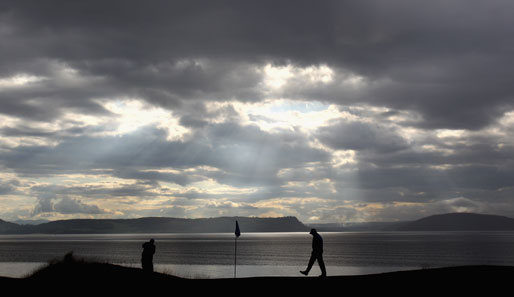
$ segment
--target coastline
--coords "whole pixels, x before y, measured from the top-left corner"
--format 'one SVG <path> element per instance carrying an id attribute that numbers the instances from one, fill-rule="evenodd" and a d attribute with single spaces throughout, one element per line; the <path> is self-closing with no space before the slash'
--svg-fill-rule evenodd
<path id="1" fill-rule="evenodd" d="M 165 264 L 155 263 L 154 266 L 155 271 L 160 273 L 177 276 L 182 278 L 193 279 L 203 278 L 210 279 L 218 279 L 232 277 L 234 268 L 232 265 L 213 265 L 191 264 Z M 299 271 L 304 269 L 306 265 L 237 265 L 237 278 L 265 277 L 291 277 L 300 276 Z M 327 265 L 328 274 L 332 276 L 347 276 L 362 275 L 414 270 L 421 269 L 421 267 L 393 266 L 335 266 Z M 35 271 L 48 265 L 48 263 L 42 262 L 0 262 L 0 277 L 21 278 L 30 275 Z M 111 263 L 115 265 L 132 268 L 141 268 L 141 263 Z M 315 266 L 310 276 L 314 276 L 318 274 L 319 268 Z"/>

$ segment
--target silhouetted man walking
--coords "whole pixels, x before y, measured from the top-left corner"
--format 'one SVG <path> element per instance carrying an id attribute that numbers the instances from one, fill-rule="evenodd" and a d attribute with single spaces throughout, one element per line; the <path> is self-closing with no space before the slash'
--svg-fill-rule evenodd
<path id="1" fill-rule="evenodd" d="M 150 272 L 153 272 L 153 257 L 156 248 L 154 244 L 154 239 L 150 239 L 150 241 L 146 242 L 142 245 L 143 249 L 142 256 L 141 262 L 142 260 L 142 266 L 143 270 Z"/>
<path id="2" fill-rule="evenodd" d="M 308 265 L 307 269 L 305 271 L 301 271 L 299 272 L 305 275 L 308 275 L 315 261 L 317 260 L 320 267 L 322 273 L 319 277 L 326 277 L 326 270 L 322 255 L 323 253 L 323 240 L 321 236 L 317 233 L 316 229 L 311 229 L 310 233 L 313 237 L 312 244 L 312 251 L 310 259 Z"/>

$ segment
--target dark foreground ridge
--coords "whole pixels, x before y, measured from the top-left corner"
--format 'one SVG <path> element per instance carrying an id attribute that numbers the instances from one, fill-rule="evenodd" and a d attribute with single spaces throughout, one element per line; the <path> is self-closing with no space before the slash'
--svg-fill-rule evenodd
<path id="1" fill-rule="evenodd" d="M 19 293 L 35 292 L 40 293 L 50 293 L 54 295 L 74 294 L 82 295 L 103 294 L 111 292 L 132 294 L 146 292 L 157 292 L 175 294 L 180 292 L 195 293 L 221 294 L 239 296 L 249 294 L 297 294 L 302 295 L 327 293 L 349 294 L 376 293 L 393 293 L 397 295 L 422 295 L 426 293 L 442 294 L 452 292 L 476 294 L 478 292 L 492 293 L 496 292 L 500 293 L 509 288 L 514 276 L 514 267 L 506 266 L 467 266 L 418 270 L 356 276 L 330 276 L 325 278 L 311 277 L 265 277 L 230 279 L 186 279 L 160 273 L 149 273 L 137 268 L 131 268 L 105 263 L 92 262 L 76 259 L 70 253 L 63 260 L 54 262 L 25 278 L 0 278 L 0 286 L 6 291 L 14 288 Z"/>

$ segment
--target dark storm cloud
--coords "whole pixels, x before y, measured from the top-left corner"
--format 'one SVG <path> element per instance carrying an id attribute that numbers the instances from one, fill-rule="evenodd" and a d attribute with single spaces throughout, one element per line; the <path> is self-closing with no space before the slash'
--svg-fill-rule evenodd
<path id="1" fill-rule="evenodd" d="M 510 190 L 514 185 L 514 173 L 512 166 L 514 148 L 510 142 L 510 134 L 507 130 L 499 134 L 470 132 L 457 136 L 443 136 L 434 131 L 426 131 L 426 133 L 410 132 L 410 140 L 401 136 L 401 127 L 385 120 L 380 113 L 362 113 L 368 120 L 363 122 L 354 122 L 341 120 L 316 130 L 316 137 L 326 145 L 334 149 L 351 150 L 355 152 L 355 167 L 348 166 L 346 171 L 335 169 L 328 171 L 317 168 L 316 172 L 333 181 L 339 195 L 346 197 L 357 197 L 363 201 L 374 202 L 400 201 L 416 203 L 424 202 L 445 201 L 449 198 L 462 197 L 472 198 L 475 202 L 490 200 L 508 202 Z M 293 176 L 288 176 L 287 180 L 295 180 Z"/>
<path id="2" fill-rule="evenodd" d="M 500 190 L 500 189 L 514 186 L 513 181 L 514 174 L 512 163 L 514 156 L 514 149 L 511 144 L 503 144 L 506 140 L 504 136 L 486 135 L 479 135 L 456 138 L 450 138 L 445 141 L 435 137 L 430 137 L 418 143 L 413 143 L 406 149 L 379 154 L 366 151 L 361 151 L 358 156 L 360 168 L 359 172 L 361 184 L 365 187 L 375 187 L 379 188 L 404 186 L 419 191 L 436 191 L 472 189 Z M 422 148 L 427 145 L 431 148 L 429 149 Z"/>
<path id="3" fill-rule="evenodd" d="M 0 135 L 7 137 L 17 137 L 38 138 L 59 141 L 63 138 L 75 136 L 85 135 L 91 133 L 99 133 L 103 132 L 108 131 L 109 127 L 80 127 L 80 126 L 55 130 L 46 129 L 41 127 L 25 125 L 21 125 L 11 126 L 5 126 L 0 129 Z M 69 121 L 65 123 L 67 124 L 74 125 L 73 121 Z"/>
<path id="4" fill-rule="evenodd" d="M 361 154 L 359 159 L 363 164 L 368 163 L 377 165 L 383 167 L 388 167 L 400 164 L 413 167 L 420 166 L 441 166 L 446 165 L 450 166 L 467 165 L 472 164 L 480 166 L 494 166 L 500 168 L 507 168 L 512 167 L 512 161 L 514 157 L 514 148 L 511 146 L 498 147 L 494 141 L 489 144 L 469 144 L 441 145 L 436 148 L 449 150 L 452 152 L 443 153 L 436 151 L 420 151 L 419 149 L 413 148 L 388 154 Z M 471 142 L 468 138 L 467 141 Z"/>
<path id="5" fill-rule="evenodd" d="M 328 97 L 320 99 L 346 104 L 355 102 L 417 111 L 424 119 L 416 125 L 427 128 L 438 127 L 478 129 L 490 123 L 508 107 L 512 107 L 512 59 L 513 7 L 509 1 L 357 1 L 297 1 L 291 2 L 261 1 L 256 2 L 228 1 L 158 1 L 154 2 L 120 1 L 75 3 L 67 1 L 4 1 L 0 21 L 4 28 L 0 33 L 5 41 L 0 47 L 4 77 L 21 71 L 32 61 L 58 61 L 75 69 L 87 77 L 102 77 L 104 82 L 92 87 L 70 90 L 55 89 L 65 100 L 50 101 L 55 106 L 64 103 L 74 107 L 79 106 L 90 112 L 97 112 L 102 109 L 88 101 L 93 97 L 126 94 L 137 95 L 162 106 L 177 107 L 184 99 L 223 100 L 235 98 L 241 100 L 257 100 L 264 96 L 254 89 L 258 79 L 248 68 L 268 62 L 308 65 L 327 64 L 341 72 L 349 72 L 366 78 L 367 87 L 351 96 L 333 86 L 334 93 L 323 91 Z M 49 109 L 32 109 L 26 104 L 11 106 L 2 99 L 2 108 L 22 117 L 54 116 Z M 203 59 L 216 65 L 197 63 Z M 51 93 L 37 98 L 54 98 Z"/>
<path id="6" fill-rule="evenodd" d="M 404 187 L 418 192 L 449 191 L 453 189 L 468 189 L 472 188 L 492 190 L 497 190 L 504 187 L 510 187 L 514 186 L 513 178 L 514 174 L 514 170 L 500 170 L 493 166 L 484 166 L 471 165 L 442 170 L 427 168 L 402 168 L 360 169 L 358 173 L 360 187 L 368 189 L 399 188 Z"/>
<path id="7" fill-rule="evenodd" d="M 387 153 L 405 149 L 408 148 L 407 141 L 390 129 L 376 125 L 357 122 L 347 122 L 341 121 L 339 124 L 319 129 L 318 134 L 319 139 L 334 149 L 363 151 L 361 150 L 372 150 L 381 153 Z"/>
<path id="8" fill-rule="evenodd" d="M 258 3 L 235 1 L 219 1 L 215 3 L 202 1 L 154 1 L 150 3 L 144 3 L 137 1 L 121 1 L 72 3 L 65 1 L 51 1 L 47 2 L 31 1 L 25 2 L 13 1 L 5 5 L 3 19 L 13 28 L 4 33 L 17 41 L 10 49 L 11 58 L 18 56 L 23 57 L 37 55 L 74 61 L 91 59 L 95 60 L 114 57 L 134 61 L 146 61 L 165 60 L 187 56 L 227 58 L 247 61 L 252 56 L 254 61 L 281 54 L 283 59 L 289 59 L 298 52 L 315 58 L 316 54 L 309 54 L 310 50 L 317 46 L 311 42 L 326 39 L 328 32 L 320 35 L 333 22 L 333 18 L 327 18 L 333 5 L 328 3 L 320 5 L 315 1 L 295 1 L 294 5 L 285 2 L 263 1 Z M 35 43 L 42 46 L 37 50 L 27 46 Z M 29 30 L 36 30 L 29 33 L 38 38 L 31 40 L 27 34 Z M 19 53 L 13 49 L 24 49 Z M 310 45 L 305 48 L 298 45 Z"/>
<path id="9" fill-rule="evenodd" d="M 115 91 L 101 82 L 97 78 L 84 76 L 69 70 L 65 64 L 55 62 L 55 63 L 46 62 L 46 64 L 57 64 L 55 65 L 46 65 L 50 68 L 58 68 L 47 71 L 42 77 L 36 77 L 36 82 L 30 82 L 18 87 L 0 87 L 0 113 L 33 121 L 53 121 L 59 119 L 62 114 L 67 111 L 73 111 L 77 113 L 100 115 L 109 115 L 110 113 L 94 100 L 107 95 L 120 95 L 119 91 Z M 22 68 L 14 70 L 9 74 L 5 74 L 8 77 L 31 74 Z"/>

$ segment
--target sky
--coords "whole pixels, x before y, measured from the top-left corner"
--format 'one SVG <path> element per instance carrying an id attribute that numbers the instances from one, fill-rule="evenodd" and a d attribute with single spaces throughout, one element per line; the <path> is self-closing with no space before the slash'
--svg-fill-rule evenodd
<path id="1" fill-rule="evenodd" d="M 506 0 L 358 1 L 129 1 L 44 1 L 2 0 L 0 4 L 0 219 L 9 220 L 92 218 L 132 218 L 150 216 L 190 218 L 228 216 L 264 217 L 295 216 L 306 224 L 411 220 L 434 214 L 454 212 L 472 212 L 514 216 L 514 17 L 514 2 Z"/>

